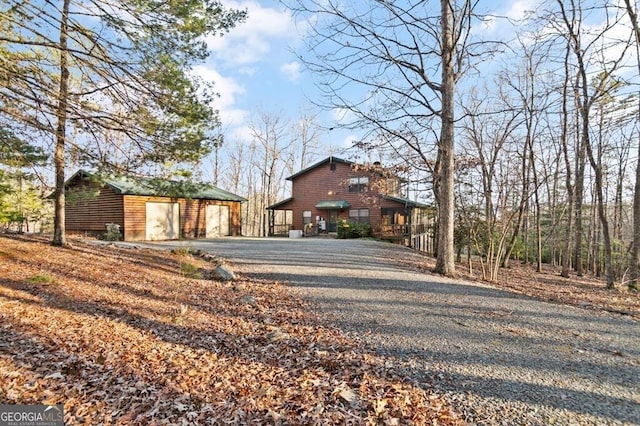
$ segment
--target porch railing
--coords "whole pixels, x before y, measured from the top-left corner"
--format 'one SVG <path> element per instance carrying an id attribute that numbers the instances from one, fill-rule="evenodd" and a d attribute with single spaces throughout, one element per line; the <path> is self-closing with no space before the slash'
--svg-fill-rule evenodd
<path id="1" fill-rule="evenodd" d="M 289 234 L 289 230 L 291 230 L 291 224 L 275 224 L 271 226 L 271 232 L 270 236 L 288 236 Z"/>

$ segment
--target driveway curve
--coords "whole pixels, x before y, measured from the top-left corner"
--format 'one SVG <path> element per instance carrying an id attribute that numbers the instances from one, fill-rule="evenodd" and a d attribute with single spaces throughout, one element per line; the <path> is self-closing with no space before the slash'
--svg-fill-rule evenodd
<path id="1" fill-rule="evenodd" d="M 640 424 L 640 323 L 628 317 L 541 301 L 476 283 L 453 280 L 417 272 L 400 264 L 397 260 L 418 255 L 408 248 L 374 241 L 314 238 L 280 239 L 223 238 L 214 240 L 157 243 L 164 246 L 188 245 L 229 259 L 244 276 L 286 281 L 294 290 L 312 301 L 319 311 L 336 325 L 388 359 L 389 367 L 427 387 L 444 394 L 470 423 L 491 425 L 604 424 Z"/>

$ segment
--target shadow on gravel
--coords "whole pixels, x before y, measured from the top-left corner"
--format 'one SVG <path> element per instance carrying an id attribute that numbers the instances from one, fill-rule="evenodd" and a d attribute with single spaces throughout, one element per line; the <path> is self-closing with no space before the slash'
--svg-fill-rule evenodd
<path id="1" fill-rule="evenodd" d="M 632 327 L 621 327 L 618 318 L 606 315 L 584 314 L 580 309 L 542 302 L 529 297 L 491 288 L 461 283 L 435 282 L 422 275 L 413 279 L 358 278 L 324 274 L 316 270 L 316 275 L 285 272 L 274 274 L 246 273 L 249 278 L 268 278 L 287 282 L 290 286 L 306 289 L 320 310 L 329 314 L 333 325 L 369 343 L 369 349 L 413 367 L 402 373 L 419 381 L 437 385 L 442 389 L 473 394 L 481 397 L 523 402 L 532 406 L 541 405 L 576 413 L 584 413 L 619 422 L 633 422 L 640 418 L 640 407 L 636 398 L 619 396 L 610 387 L 636 389 L 640 368 L 635 360 L 640 359 L 640 347 L 631 345 L 621 348 L 611 345 L 615 340 L 634 341 L 638 336 L 634 321 L 625 322 Z M 443 363 L 452 366 L 447 374 L 431 366 Z M 611 327 L 617 327 L 616 340 L 610 334 Z M 573 389 L 573 382 L 581 383 Z M 521 373 L 511 375 L 515 369 Z"/>
<path id="2" fill-rule="evenodd" d="M 501 379 L 459 374 L 438 378 L 443 375 L 438 371 L 425 367 L 404 372 L 409 376 L 431 386 L 435 383 L 439 389 L 457 392 L 469 393 L 486 398 L 499 398 L 505 400 L 522 402 L 535 406 L 544 406 L 575 413 L 585 413 L 611 421 L 624 422 L 628 424 L 637 424 L 640 414 L 640 409 L 636 400 L 629 399 L 585 391 L 510 380 L 506 378 Z M 406 362 L 407 356 L 403 354 L 397 355 L 387 354 L 387 356 L 394 357 L 401 363 Z"/>
<path id="3" fill-rule="evenodd" d="M 485 297 L 489 295 L 496 298 L 521 299 L 534 299 L 505 291 L 466 284 L 451 284 L 433 281 L 428 281 L 393 279 L 393 281 L 381 278 L 356 278 L 333 275 L 306 275 L 294 273 L 280 272 L 275 274 L 255 273 L 243 273 L 243 276 L 250 278 L 270 278 L 285 281 L 291 286 L 302 287 L 340 289 L 382 290 L 386 291 L 390 290 L 417 293 L 430 293 L 446 295 L 455 294 L 463 294 L 471 296 L 481 296 Z M 423 277 L 417 274 L 417 278 Z M 371 271 L 366 269 L 362 270 Z"/>
<path id="4" fill-rule="evenodd" d="M 311 275 L 284 272 L 272 273 L 266 273 L 244 272 L 243 276 L 249 279 L 268 279 L 285 282 L 290 286 L 294 287 L 315 289 L 377 291 L 384 292 L 390 291 L 414 293 L 422 298 L 401 302 L 403 306 L 424 307 L 429 295 L 451 296 L 453 301 L 460 296 L 491 299 L 491 301 L 501 300 L 501 306 L 508 314 L 511 301 L 531 301 L 537 303 L 546 303 L 529 296 L 474 284 L 440 282 L 429 280 L 424 280 L 425 275 L 417 274 L 415 280 L 400 279 L 366 278 L 356 278 L 325 274 Z M 551 313 L 533 309 L 527 314 L 541 318 L 563 318 L 584 321 L 585 317 L 579 308 L 563 305 L 553 301 L 547 302 L 560 308 Z M 465 309 L 475 314 L 484 311 L 488 314 L 499 315 L 492 304 L 485 306 L 475 302 L 472 306 L 468 304 L 457 306 L 449 303 L 449 307 Z M 602 322 L 606 324 L 612 324 L 611 316 L 590 312 L 588 322 Z M 384 295 L 379 298 L 368 297 L 371 303 L 396 305 L 400 304 L 396 299 L 388 299 Z M 619 334 L 638 337 L 637 329 L 620 329 Z M 358 270 L 349 268 L 350 272 Z"/>
<path id="5" fill-rule="evenodd" d="M 282 281 L 301 290 L 331 324 L 355 336 L 371 349 L 393 360 L 400 373 L 414 378 L 422 383 L 459 394 L 465 399 L 471 394 L 479 404 L 498 404 L 496 413 L 501 413 L 502 405 L 494 399 L 522 402 L 532 411 L 541 406 L 598 417 L 596 423 L 637 423 L 640 418 L 640 360 L 640 331 L 637 323 L 629 319 L 541 301 L 514 293 L 470 283 L 459 283 L 420 273 L 396 263 L 395 259 L 415 255 L 412 251 L 403 247 L 369 241 L 291 239 L 239 240 L 226 239 L 201 247 L 231 260 L 245 277 Z M 567 413 L 559 415 L 563 424 L 576 423 Z M 541 424 L 546 420 L 534 413 L 533 419 Z M 497 424 L 511 424 L 508 416 Z"/>

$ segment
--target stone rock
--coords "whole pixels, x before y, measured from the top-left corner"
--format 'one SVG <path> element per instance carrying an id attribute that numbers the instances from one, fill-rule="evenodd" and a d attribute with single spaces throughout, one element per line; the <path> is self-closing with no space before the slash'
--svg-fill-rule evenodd
<path id="1" fill-rule="evenodd" d="M 240 292 L 246 290 L 246 286 L 245 284 L 240 282 L 234 285 L 233 284 L 232 290 L 238 292 Z"/>
<path id="2" fill-rule="evenodd" d="M 237 278 L 234 272 L 229 269 L 225 264 L 220 264 L 215 268 L 213 272 L 214 278 L 215 279 L 223 281 L 235 281 Z"/>
<path id="3" fill-rule="evenodd" d="M 348 388 L 341 391 L 338 396 L 341 401 L 342 402 L 347 405 L 353 407 L 357 405 L 359 401 L 358 397 L 352 389 Z"/>
<path id="4" fill-rule="evenodd" d="M 256 306 L 257 304 L 257 300 L 252 296 L 245 296 L 240 299 L 240 302 L 244 304 L 247 304 L 252 306 Z"/>
<path id="5" fill-rule="evenodd" d="M 278 329 L 276 329 L 272 331 L 268 333 L 267 333 L 265 337 L 272 343 L 275 343 L 280 341 L 289 339 L 290 335 Z"/>

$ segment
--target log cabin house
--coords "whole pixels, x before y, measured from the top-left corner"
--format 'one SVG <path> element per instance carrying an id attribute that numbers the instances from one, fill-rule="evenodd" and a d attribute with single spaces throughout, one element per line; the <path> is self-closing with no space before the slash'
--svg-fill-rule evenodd
<path id="1" fill-rule="evenodd" d="M 67 233 L 99 236 L 105 234 L 108 227 L 119 229 L 121 238 L 126 241 L 153 240 L 166 240 L 184 238 L 206 238 L 241 235 L 241 205 L 246 199 L 208 184 L 192 184 L 152 179 L 143 179 L 124 176 L 102 178 L 80 169 L 65 183 L 66 191 L 65 222 Z"/>
<path id="2" fill-rule="evenodd" d="M 424 233 L 433 221 L 433 210 L 430 206 L 407 199 L 406 181 L 377 164 L 363 165 L 331 156 L 286 178 L 292 182 L 292 196 L 267 207 L 269 222 L 269 235 L 287 235 L 290 230 L 302 230 L 305 235 L 336 232 L 338 223 L 342 221 L 370 224 L 374 236 L 399 240 L 417 233 Z"/>

